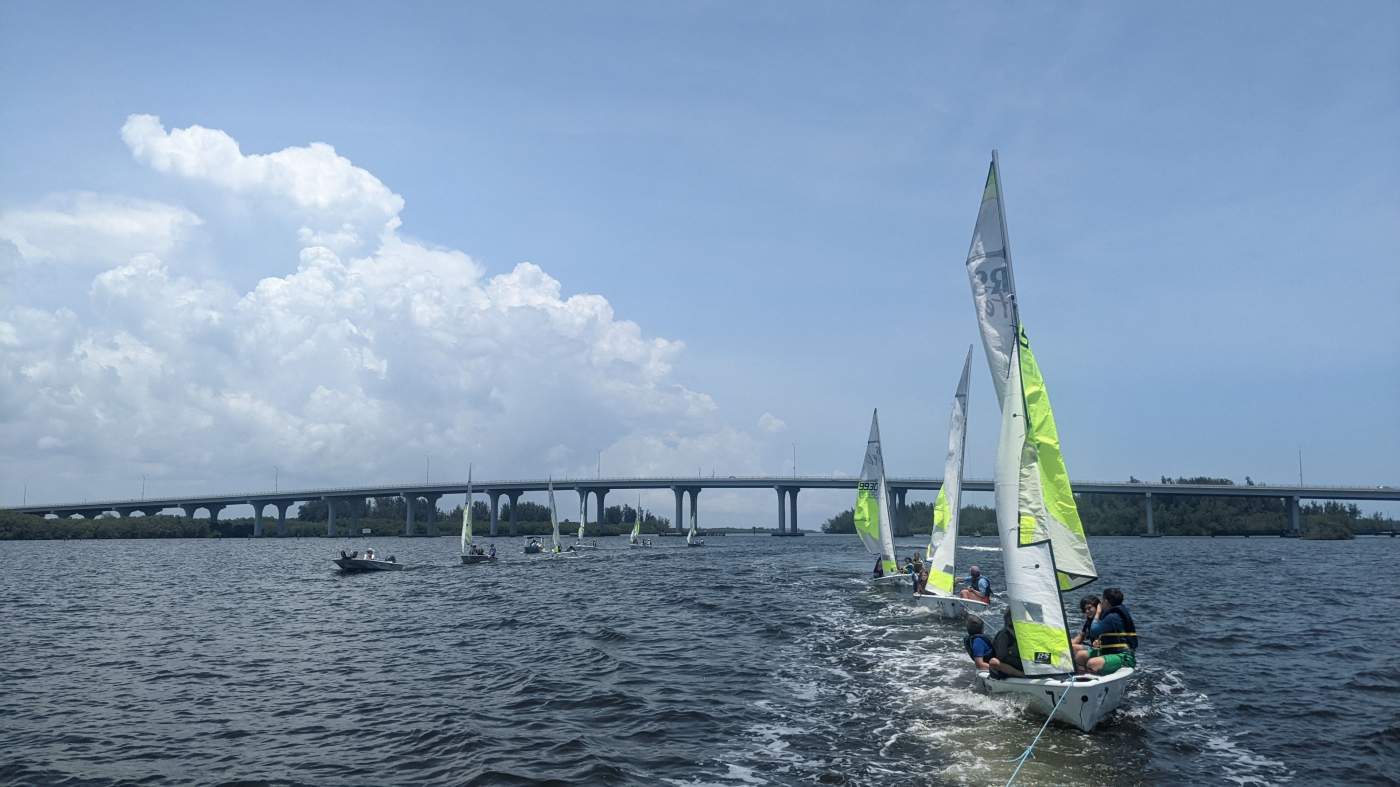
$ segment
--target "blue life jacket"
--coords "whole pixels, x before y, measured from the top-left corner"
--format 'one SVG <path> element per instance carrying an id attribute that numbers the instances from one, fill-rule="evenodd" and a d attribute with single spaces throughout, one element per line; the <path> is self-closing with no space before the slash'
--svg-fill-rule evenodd
<path id="1" fill-rule="evenodd" d="M 1113 608 L 1099 619 L 1099 623 L 1102 628 L 1099 638 L 1100 643 L 1099 650 L 1103 652 L 1120 652 L 1126 650 L 1136 651 L 1138 643 L 1138 637 L 1133 619 L 1125 606 L 1120 605 Z"/>
<path id="2" fill-rule="evenodd" d="M 974 580 L 969 574 L 969 587 L 975 592 L 981 594 L 980 584 L 984 581 L 986 582 L 987 591 L 985 595 L 989 600 L 992 594 L 992 587 L 989 579 L 986 574 L 981 574 Z"/>
<path id="3" fill-rule="evenodd" d="M 966 636 L 963 641 L 964 647 L 969 657 L 975 660 L 976 658 L 973 651 L 973 642 L 978 639 L 983 640 L 988 650 L 987 656 L 982 657 L 986 660 L 990 659 L 995 654 L 995 650 L 993 640 L 984 633 Z"/>

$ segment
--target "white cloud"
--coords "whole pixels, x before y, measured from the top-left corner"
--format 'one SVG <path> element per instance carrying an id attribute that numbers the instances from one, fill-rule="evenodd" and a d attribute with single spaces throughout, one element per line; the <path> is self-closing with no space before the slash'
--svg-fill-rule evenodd
<path id="1" fill-rule="evenodd" d="M 7 241 L 25 262 L 49 261 L 59 263 L 110 264 L 140 253 L 165 254 L 202 223 L 200 218 L 186 209 L 162 203 L 125 197 L 81 192 L 50 196 L 34 207 L 0 213 L 0 245 Z"/>
<path id="2" fill-rule="evenodd" d="M 358 483 L 416 478 L 429 452 L 436 478 L 463 476 L 470 461 L 481 476 L 591 474 L 600 448 L 607 473 L 758 473 L 756 439 L 725 424 L 712 397 L 677 384 L 671 376 L 684 348 L 681 342 L 649 336 L 598 294 L 565 294 L 563 284 L 529 261 L 492 277 L 467 254 L 406 239 L 396 229 L 402 199 L 324 144 L 246 156 L 225 132 L 195 127 L 166 132 L 152 116 L 132 116 L 121 131 L 135 157 L 162 171 L 193 178 L 253 203 L 291 202 L 308 218 L 293 270 L 238 292 L 217 274 L 200 279 L 184 273 L 174 239 L 152 253 L 137 253 L 95 276 L 86 288 L 91 309 L 51 312 L 18 306 L 0 314 L 0 443 L 41 447 L 26 474 L 55 479 L 46 497 L 70 497 L 62 479 L 151 474 L 152 490 L 260 488 L 270 466 L 281 466 L 284 484 Z M 18 478 L 18 456 L 0 457 L 0 475 Z M 344 251 L 349 236 L 375 243 L 363 254 Z M 782 422 L 765 413 L 764 430 Z M 344 236 L 328 244 L 326 232 Z"/>
<path id="3" fill-rule="evenodd" d="M 304 223 L 298 234 L 303 242 L 329 246 L 341 252 L 360 250 L 396 228 L 405 202 L 377 178 L 338 154 L 332 146 L 318 142 L 269 154 L 243 154 L 237 141 L 224 131 L 195 126 L 167 131 L 157 116 L 138 114 L 130 115 L 121 129 L 122 138 L 135 157 L 158 171 L 210 184 L 249 197 L 271 197 L 287 203 Z"/>
<path id="4" fill-rule="evenodd" d="M 776 433 L 780 432 L 786 428 L 786 423 L 768 412 L 764 412 L 759 418 L 757 424 L 758 428 L 769 433 Z"/>

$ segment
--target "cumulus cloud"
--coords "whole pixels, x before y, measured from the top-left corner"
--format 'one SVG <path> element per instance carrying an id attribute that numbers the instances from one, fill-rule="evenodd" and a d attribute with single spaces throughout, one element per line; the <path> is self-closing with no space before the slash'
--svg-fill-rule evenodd
<path id="1" fill-rule="evenodd" d="M 303 243 L 329 246 L 340 251 L 360 250 L 396 228 L 405 201 L 369 172 L 357 167 L 327 144 L 319 142 L 270 153 L 245 155 L 236 140 L 224 131 L 195 126 L 167 131 L 157 116 L 136 113 L 128 117 L 120 134 L 135 158 L 158 171 L 209 184 L 250 197 L 274 198 L 288 205 L 304 223 L 298 234 Z"/>
<path id="2" fill-rule="evenodd" d="M 786 423 L 768 412 L 764 412 L 759 418 L 757 424 L 758 428 L 765 432 L 772 433 L 776 433 L 780 432 L 786 428 Z"/>
<path id="3" fill-rule="evenodd" d="M 24 262 L 107 264 L 122 261 L 137 253 L 164 254 L 181 242 L 191 231 L 203 223 L 199 217 L 186 209 L 162 203 L 126 197 L 80 192 L 50 196 L 36 206 L 0 213 L 0 259 L 15 255 Z M 12 253 L 5 250 L 7 244 L 13 248 Z"/>
<path id="4" fill-rule="evenodd" d="M 402 199 L 325 144 L 245 155 L 229 134 L 196 126 L 166 131 L 155 117 L 134 114 L 121 131 L 134 156 L 157 170 L 192 179 L 245 200 L 290 203 L 308 220 L 296 237 L 302 248 L 285 275 L 265 278 L 242 292 L 215 274 L 199 278 L 180 272 L 178 232 L 166 244 L 140 250 L 91 278 L 82 313 L 15 307 L 0 313 L 0 441 L 34 447 L 29 477 L 44 473 L 61 493 L 62 479 L 148 472 L 170 491 L 253 486 L 276 463 L 292 484 L 356 483 L 413 478 L 430 452 L 439 477 L 461 475 L 469 461 L 487 476 L 591 473 L 599 449 L 611 473 L 691 473 L 699 466 L 729 474 L 758 472 L 756 438 L 725 423 L 714 400 L 671 379 L 684 345 L 647 334 L 598 294 L 570 293 L 541 267 L 525 261 L 495 276 L 464 252 L 407 240 L 396 231 Z M 766 413 L 759 428 L 775 432 L 783 422 Z M 16 478 L 13 454 L 0 472 Z M 372 249 L 352 251 L 370 237 Z"/>

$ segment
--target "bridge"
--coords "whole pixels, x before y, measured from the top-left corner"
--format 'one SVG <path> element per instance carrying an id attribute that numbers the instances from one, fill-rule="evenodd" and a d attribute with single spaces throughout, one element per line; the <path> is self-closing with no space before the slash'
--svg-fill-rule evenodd
<path id="1" fill-rule="evenodd" d="M 251 505 L 254 512 L 254 537 L 264 536 L 263 515 L 269 505 L 277 512 L 277 532 L 285 535 L 287 510 L 299 503 L 353 501 L 376 497 L 402 497 L 407 503 L 405 535 L 436 534 L 437 502 L 444 495 L 466 494 L 467 484 L 463 482 L 331 488 L 28 505 L 13 510 L 42 516 L 67 517 L 92 517 L 112 513 L 125 517 L 134 514 L 153 515 L 173 508 L 192 518 L 201 508 L 216 522 L 221 510 L 232 505 Z M 620 490 L 670 489 L 675 497 L 674 526 L 681 528 L 684 501 L 688 495 L 690 523 L 698 525 L 698 496 L 703 489 L 772 489 L 778 496 L 777 536 L 801 536 L 797 526 L 797 495 L 803 489 L 855 489 L 859 478 L 846 476 L 695 476 L 492 481 L 473 483 L 474 490 L 489 500 L 490 536 L 498 535 L 500 498 L 509 500 L 509 534 L 514 536 L 516 504 L 524 493 L 546 491 L 551 482 L 556 490 L 572 490 L 578 494 L 581 512 L 586 512 L 590 494 L 596 500 L 596 522 L 603 519 L 606 494 Z M 1288 503 L 1290 535 L 1299 533 L 1299 503 L 1301 499 L 1400 502 L 1400 488 L 1388 486 L 1226 485 L 1131 483 L 1072 481 L 1076 493 L 1133 495 L 1144 498 L 1145 536 L 1158 536 L 1153 517 L 1154 496 L 1253 497 L 1283 499 Z M 897 505 L 903 506 L 909 490 L 938 490 L 942 479 L 905 477 L 886 479 Z M 989 492 L 994 490 L 991 480 L 965 479 L 963 490 Z M 337 534 L 335 505 L 328 505 L 327 535 Z M 352 533 L 359 531 L 359 506 L 352 506 Z M 415 519 L 420 504 L 425 510 L 422 534 Z"/>

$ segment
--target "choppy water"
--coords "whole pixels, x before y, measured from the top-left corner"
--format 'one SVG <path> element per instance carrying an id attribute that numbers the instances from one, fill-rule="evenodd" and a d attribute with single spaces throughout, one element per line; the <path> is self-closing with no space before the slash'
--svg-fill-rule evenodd
<path id="1" fill-rule="evenodd" d="M 691 785 L 1003 783 L 1042 720 L 976 691 L 958 631 L 898 596 L 871 592 L 863 586 L 869 562 L 855 538 L 729 537 L 689 551 L 673 538 L 646 552 L 603 539 L 604 550 L 572 560 L 522 556 L 515 540 L 499 539 L 505 560 L 498 565 L 455 566 L 455 539 L 380 539 L 376 545 L 413 567 L 393 574 L 338 576 L 328 560 L 341 544 L 330 539 L 0 543 L 0 585 L 5 627 L 0 672 L 0 783 L 524 784 L 534 782 Z M 1400 777 L 1399 539 L 1325 543 L 1258 539 L 1097 539 L 1094 546 L 1105 584 L 1123 586 L 1143 634 L 1140 672 L 1119 713 L 1094 735 L 1053 726 L 1018 784 L 1395 783 Z M 1000 559 L 992 539 L 967 539 L 958 566 L 978 562 L 1000 586 Z"/>

